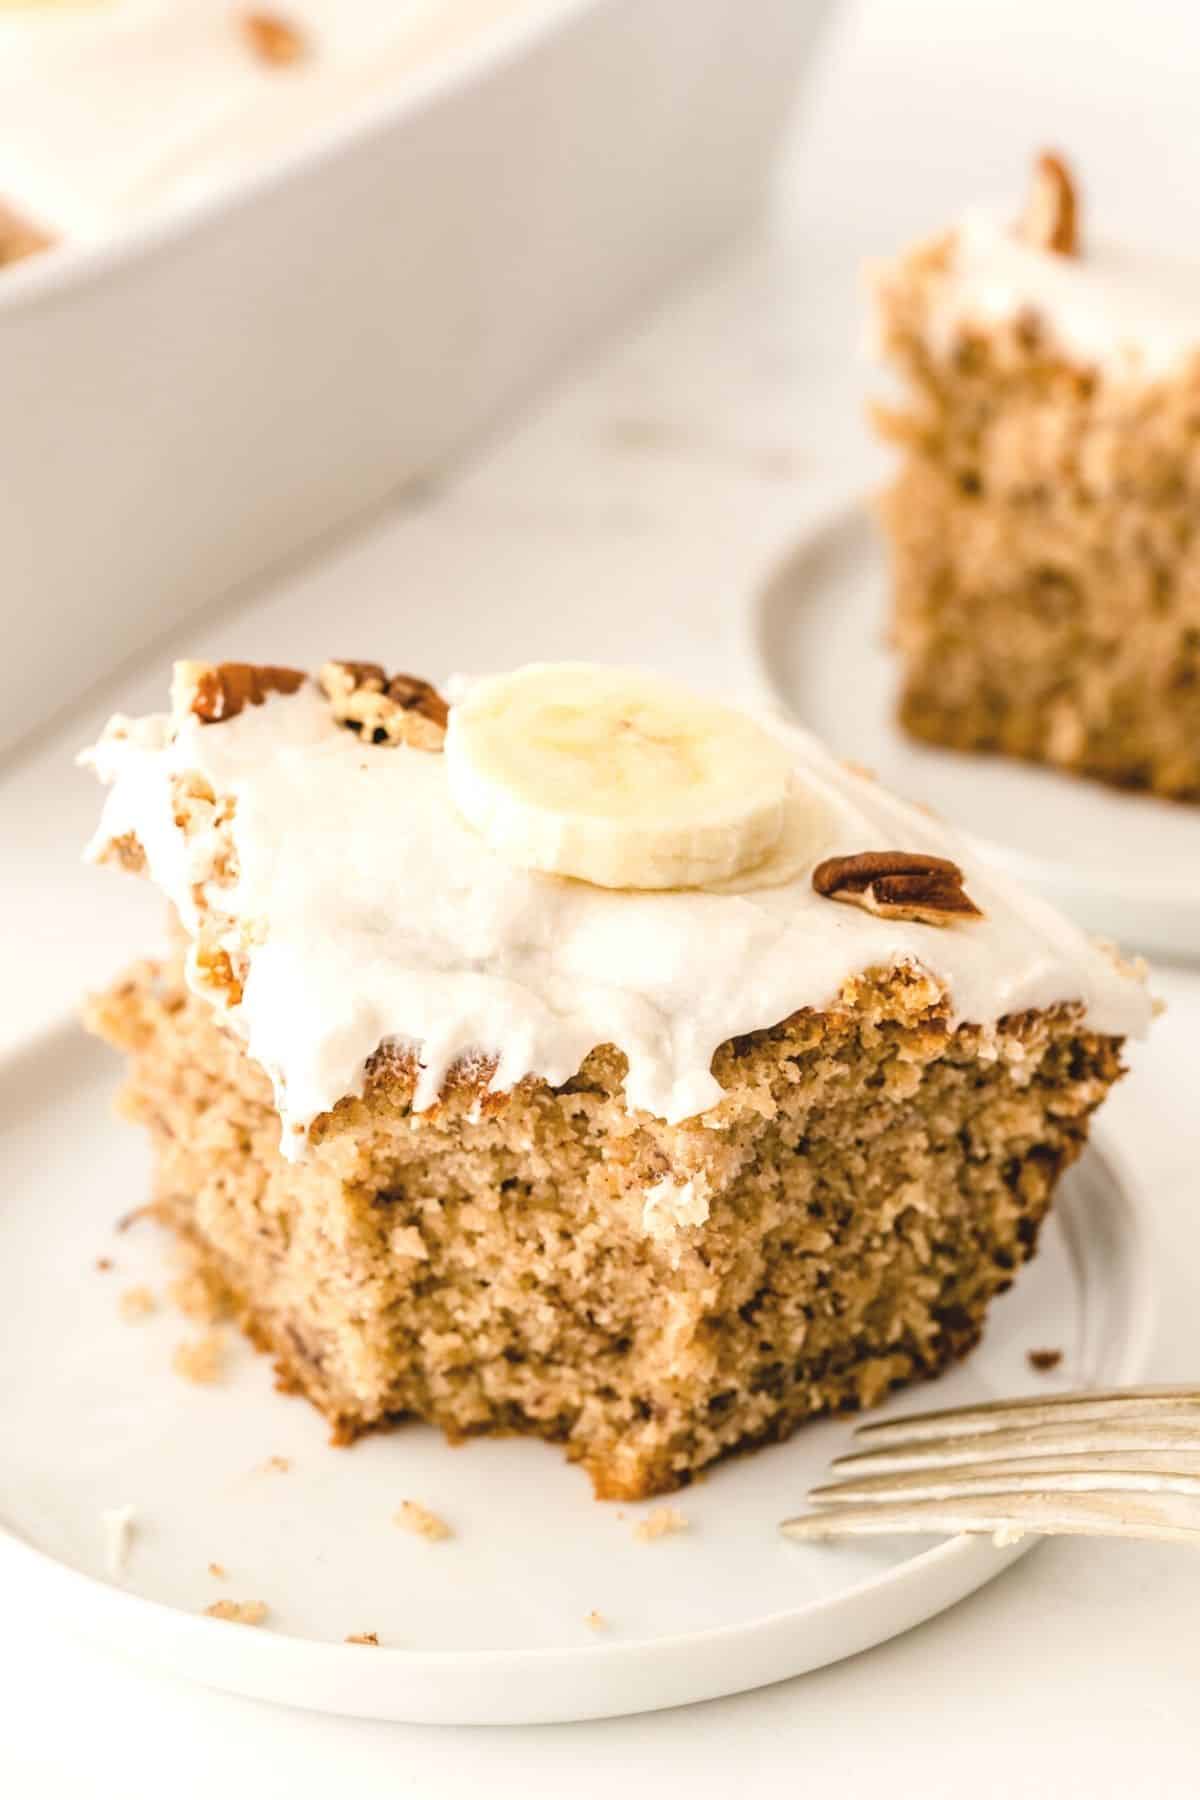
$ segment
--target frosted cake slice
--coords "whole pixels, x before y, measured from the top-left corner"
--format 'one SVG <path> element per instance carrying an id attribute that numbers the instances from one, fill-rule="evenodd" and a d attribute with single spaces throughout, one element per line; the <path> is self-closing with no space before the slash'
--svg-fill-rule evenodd
<path id="1" fill-rule="evenodd" d="M 86 759 L 110 790 L 91 856 L 145 872 L 168 896 L 179 923 L 174 953 L 136 968 L 90 1008 L 90 1025 L 130 1057 L 124 1109 L 148 1128 L 155 1150 L 154 1208 L 237 1297 L 247 1328 L 345 1437 L 406 1414 L 430 1420 L 452 1437 L 519 1431 L 561 1442 L 605 1498 L 666 1493 L 725 1452 L 781 1438 L 812 1414 L 871 1405 L 898 1383 L 935 1372 L 977 1340 L 990 1302 L 1032 1252 L 1058 1177 L 1084 1145 L 1090 1116 L 1120 1072 L 1120 1045 L 1150 1014 L 1144 982 L 1047 907 L 990 873 L 940 824 L 837 763 L 804 733 L 756 720 L 639 671 L 544 664 L 466 685 L 450 707 L 428 683 L 365 663 L 329 663 L 315 679 L 280 667 L 180 665 L 170 715 L 114 720 Z"/>
<path id="2" fill-rule="evenodd" d="M 903 407 L 880 415 L 881 428 L 902 450 L 901 469 L 882 505 L 893 570 L 893 635 L 902 665 L 901 722 L 917 738 L 959 749 L 997 751 L 1183 802 L 1200 802 L 1200 461 L 1200 266 L 1091 247 L 1081 240 L 1076 186 L 1059 157 L 1041 157 L 1026 214 L 1013 224 L 977 212 L 879 272 L 877 307 L 882 348 L 907 390 Z"/>

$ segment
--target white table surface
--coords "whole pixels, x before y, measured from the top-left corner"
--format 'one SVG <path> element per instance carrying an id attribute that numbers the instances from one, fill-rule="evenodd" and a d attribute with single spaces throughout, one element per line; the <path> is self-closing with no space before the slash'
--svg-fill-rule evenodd
<path id="1" fill-rule="evenodd" d="M 409 495 L 276 585 L 208 617 L 187 638 L 186 651 L 307 664 L 331 654 L 367 655 L 434 673 L 570 655 L 654 662 L 735 693 L 746 685 L 738 608 L 755 573 L 834 497 L 878 473 L 858 417 L 866 380 L 854 357 L 858 265 L 984 193 L 1012 193 L 1032 145 L 1053 141 L 1078 154 L 1106 234 L 1182 244 L 1200 213 L 1194 144 L 1200 17 L 1166 0 L 968 4 L 966 0 L 873 0 L 842 13 L 810 104 L 789 148 L 769 216 L 721 266 L 614 344 L 452 478 Z M 15 1796 L 289 1795 L 550 1796 L 785 1794 L 804 1788 L 923 1797 L 1195 1794 L 1200 1743 L 1200 1561 L 1172 1549 L 1048 1544 L 954 1611 L 868 1656 L 757 1694 L 661 1715 L 573 1727 L 459 1730 L 387 1726 L 309 1716 L 189 1689 L 52 1634 L 38 1619 L 0 1615 L 0 1792 Z M 55 729 L 0 778 L 2 1051 L 72 1005 L 79 991 L 143 946 L 157 910 L 135 885 L 78 866 L 77 846 L 94 817 L 95 795 L 68 760 L 115 702 L 136 711 L 159 703 L 173 644 Z M 1162 1305 L 1152 1373 L 1167 1380 L 1200 1375 L 1200 1249 L 1193 1218 L 1200 1191 L 1200 972 L 1162 969 L 1155 984 L 1170 1006 L 1107 1112 L 1154 1195 L 1150 1231 Z"/>

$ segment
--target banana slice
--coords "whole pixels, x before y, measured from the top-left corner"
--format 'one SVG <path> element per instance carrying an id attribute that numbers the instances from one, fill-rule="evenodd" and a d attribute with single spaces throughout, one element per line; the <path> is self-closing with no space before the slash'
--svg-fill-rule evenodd
<path id="1" fill-rule="evenodd" d="M 640 671 L 573 663 L 534 665 L 474 684 L 451 714 L 444 748 L 450 792 L 461 814 L 495 852 L 514 864 L 614 888 L 667 889 L 727 880 L 763 862 L 780 839 L 793 778 L 790 758 L 784 748 L 749 718 L 664 679 Z"/>

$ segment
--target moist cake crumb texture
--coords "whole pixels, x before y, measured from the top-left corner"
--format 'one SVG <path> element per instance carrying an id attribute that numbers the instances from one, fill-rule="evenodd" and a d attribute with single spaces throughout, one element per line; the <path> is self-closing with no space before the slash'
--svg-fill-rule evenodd
<path id="1" fill-rule="evenodd" d="M 999 752 L 1182 802 L 1200 803 L 1200 475 L 1194 444 L 1200 393 L 1200 281 L 1193 270 L 1122 257 L 1078 240 L 1075 187 L 1062 163 L 1048 179 L 1042 159 L 1033 204 L 1018 228 L 976 215 L 879 272 L 876 308 L 881 348 L 905 386 L 902 406 L 878 411 L 878 425 L 901 452 L 900 470 L 881 504 L 893 582 L 892 636 L 902 669 L 900 722 L 916 738 L 956 749 Z"/>
<path id="2" fill-rule="evenodd" d="M 669 1493 L 729 1452 L 782 1438 L 809 1416 L 871 1406 L 897 1384 L 938 1371 L 977 1340 L 990 1302 L 1032 1253 L 1058 1177 L 1084 1146 L 1091 1114 L 1120 1074 L 1120 1039 L 1149 1018 L 1143 981 L 1045 907 L 991 875 L 950 833 L 788 732 L 798 791 L 773 868 L 709 893 L 607 891 L 509 865 L 469 840 L 449 809 L 429 702 L 415 705 L 434 730 L 379 722 L 390 682 L 380 669 L 360 706 L 337 683 L 249 684 L 241 707 L 199 724 L 185 697 L 173 721 L 118 721 L 96 760 L 116 786 L 94 853 L 147 871 L 166 888 L 181 921 L 171 954 L 139 964 L 89 1007 L 88 1023 L 129 1058 L 122 1109 L 149 1132 L 155 1151 L 153 1211 L 180 1236 L 282 1376 L 324 1411 L 339 1441 L 409 1415 L 432 1421 L 454 1440 L 520 1431 L 560 1443 L 605 1499 Z M 300 989 L 289 1000 L 292 1039 L 374 1038 L 364 1058 L 315 1058 L 340 1083 L 317 1112 L 296 1100 L 297 1064 L 265 1057 L 245 1014 L 280 947 Z M 256 863 L 263 842 L 281 846 L 269 808 L 315 767 L 341 800 L 335 894 L 277 855 L 278 894 Z M 381 889 L 376 834 L 354 835 L 356 809 L 373 827 L 378 781 L 400 840 L 410 824 L 423 852 L 442 847 L 447 892 L 392 866 Z M 513 979 L 517 943 L 551 929 L 554 959 L 571 959 L 580 1006 L 538 949 Z M 860 859 L 848 878 L 870 907 L 818 891 L 813 872 L 829 858 Z M 676 1008 L 670 1041 L 649 1038 L 645 997 Z M 409 1500 L 396 1523 L 435 1538 L 450 1528 Z M 186 1348 L 212 1380 L 220 1370 L 219 1333 Z M 330 906 L 307 939 L 297 924 L 316 897 Z M 386 1010 L 398 995 L 416 1003 L 412 1026 Z M 358 961 L 365 919 L 373 917 L 374 961 Z M 553 992 L 568 1014 L 565 1038 L 542 999 Z M 608 983 L 608 1033 L 599 1032 L 601 967 Z"/>

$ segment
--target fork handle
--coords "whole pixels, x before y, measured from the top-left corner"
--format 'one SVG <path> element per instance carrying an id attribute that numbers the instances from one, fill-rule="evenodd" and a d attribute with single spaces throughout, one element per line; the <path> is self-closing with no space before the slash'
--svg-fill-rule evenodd
<path id="1" fill-rule="evenodd" d="M 929 1499 L 832 1506 L 784 1521 L 780 1531 L 796 1541 L 817 1542 L 845 1536 L 922 1534 L 951 1535 L 962 1533 L 991 1535 L 1004 1543 L 1028 1534 L 1042 1536 L 1074 1535 L 1185 1543 L 1200 1548 L 1200 1504 L 1193 1496 L 1173 1494 L 1080 1494 L 963 1496 L 950 1501 Z"/>

